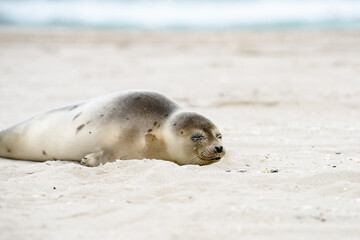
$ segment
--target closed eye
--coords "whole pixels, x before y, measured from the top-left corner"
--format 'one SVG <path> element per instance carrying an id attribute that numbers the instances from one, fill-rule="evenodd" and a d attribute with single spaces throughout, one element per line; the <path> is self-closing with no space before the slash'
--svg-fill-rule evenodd
<path id="1" fill-rule="evenodd" d="M 219 133 L 215 135 L 217 137 L 215 138 L 222 139 L 222 135 Z"/>
<path id="2" fill-rule="evenodd" d="M 200 141 L 205 139 L 205 137 L 201 134 L 193 134 L 195 135 L 191 136 L 191 140 L 194 142 Z"/>

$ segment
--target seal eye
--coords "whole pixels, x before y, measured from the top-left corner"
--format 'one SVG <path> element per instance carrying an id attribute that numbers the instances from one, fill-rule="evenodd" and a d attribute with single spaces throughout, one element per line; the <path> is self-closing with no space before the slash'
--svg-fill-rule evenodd
<path id="1" fill-rule="evenodd" d="M 191 136 L 191 140 L 194 142 L 200 141 L 206 138 L 201 134 L 197 133 L 198 134 L 193 134 L 195 135 Z"/>
<path id="2" fill-rule="evenodd" d="M 215 138 L 222 139 L 222 135 L 219 133 L 218 132 L 215 136 L 217 137 Z"/>

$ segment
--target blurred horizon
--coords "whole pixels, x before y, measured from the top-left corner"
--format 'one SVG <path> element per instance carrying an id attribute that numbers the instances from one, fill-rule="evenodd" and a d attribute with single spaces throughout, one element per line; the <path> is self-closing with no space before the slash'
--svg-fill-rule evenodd
<path id="1" fill-rule="evenodd" d="M 133 29 L 154 30 L 178 29 L 193 30 L 250 29 L 321 29 L 360 30 L 360 0 L 300 0 L 192 0 L 94 0 L 87 1 L 83 0 L 1 0 L 0 5 L 0 26 L 41 27 L 97 28 Z"/>

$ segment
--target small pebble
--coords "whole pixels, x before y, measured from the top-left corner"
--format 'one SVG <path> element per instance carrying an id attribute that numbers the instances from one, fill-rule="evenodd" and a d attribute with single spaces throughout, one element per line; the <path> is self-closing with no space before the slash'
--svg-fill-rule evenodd
<path id="1" fill-rule="evenodd" d="M 334 168 L 336 168 L 336 165 L 331 166 Z"/>
<path id="2" fill-rule="evenodd" d="M 242 173 L 246 173 L 248 171 L 244 169 L 239 169 L 241 170 L 237 170 L 237 172 Z"/>
<path id="3" fill-rule="evenodd" d="M 227 172 L 231 172 L 231 170 L 227 169 L 229 170 L 224 170 Z"/>
<path id="4" fill-rule="evenodd" d="M 249 164 L 245 164 L 245 166 L 250 167 L 250 165 Z"/>
<path id="5" fill-rule="evenodd" d="M 56 189 L 56 187 L 53 187 L 53 189 Z"/>
<path id="6" fill-rule="evenodd" d="M 278 173 L 278 169 L 272 169 L 271 168 L 270 173 Z"/>
<path id="7" fill-rule="evenodd" d="M 340 152 L 335 152 L 335 154 L 339 154 L 338 155 L 342 153 Z"/>

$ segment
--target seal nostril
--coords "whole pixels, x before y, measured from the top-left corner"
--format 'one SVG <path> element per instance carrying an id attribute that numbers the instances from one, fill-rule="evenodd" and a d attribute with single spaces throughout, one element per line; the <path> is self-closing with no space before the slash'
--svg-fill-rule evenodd
<path id="1" fill-rule="evenodd" d="M 215 149 L 217 153 L 221 153 L 223 151 L 223 147 L 221 146 L 219 147 L 215 147 Z"/>

